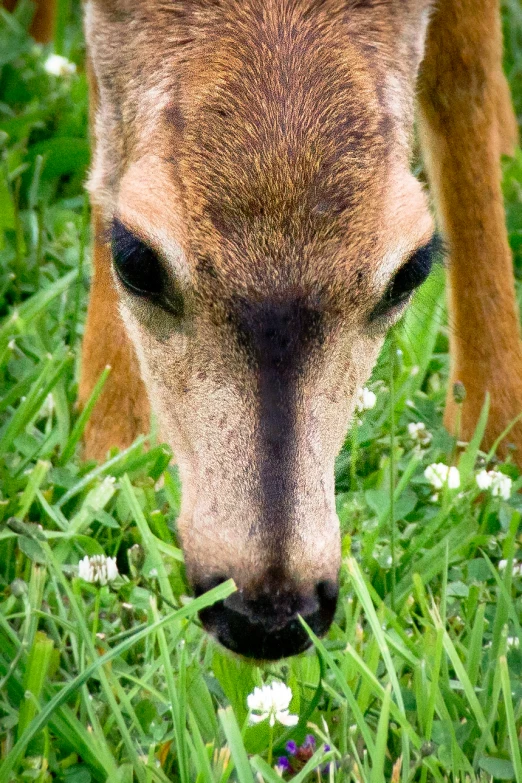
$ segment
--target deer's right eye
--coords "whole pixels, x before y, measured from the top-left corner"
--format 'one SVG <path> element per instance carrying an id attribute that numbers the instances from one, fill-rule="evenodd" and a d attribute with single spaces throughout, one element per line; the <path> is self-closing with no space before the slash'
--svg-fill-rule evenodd
<path id="1" fill-rule="evenodd" d="M 135 295 L 157 300 L 161 299 L 165 286 L 165 274 L 161 264 L 154 250 L 150 247 L 118 220 L 114 219 L 112 226 L 111 246 L 115 270 L 120 281 L 129 292 Z"/>
<path id="2" fill-rule="evenodd" d="M 443 242 L 439 235 L 435 234 L 427 244 L 417 249 L 406 262 L 395 274 L 382 298 L 370 315 L 370 321 L 374 321 L 379 318 L 395 312 L 408 301 L 413 293 L 428 277 L 435 261 L 443 256 L 444 250 Z"/>

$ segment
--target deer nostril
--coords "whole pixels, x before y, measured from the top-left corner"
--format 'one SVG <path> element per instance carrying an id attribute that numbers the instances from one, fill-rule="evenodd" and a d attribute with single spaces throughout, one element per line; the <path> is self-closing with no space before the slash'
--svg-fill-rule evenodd
<path id="1" fill-rule="evenodd" d="M 339 590 L 337 584 L 331 580 L 326 580 L 318 583 L 316 589 L 317 595 L 321 604 L 336 604 L 338 599 Z"/>
<path id="2" fill-rule="evenodd" d="M 310 645 L 310 640 L 300 621 L 300 615 L 319 637 L 327 632 L 334 616 L 338 593 L 337 585 L 333 582 L 324 580 L 311 589 L 303 590 L 279 587 L 269 591 L 266 584 L 255 595 L 241 589 L 221 602 L 201 612 L 201 618 L 207 629 L 213 633 L 224 646 L 245 657 L 269 660 L 275 660 L 299 653 Z"/>
<path id="3" fill-rule="evenodd" d="M 208 578 L 193 584 L 193 589 L 196 597 L 200 596 L 223 583 L 227 581 L 227 577 L 220 575 L 216 575 L 216 576 Z"/>

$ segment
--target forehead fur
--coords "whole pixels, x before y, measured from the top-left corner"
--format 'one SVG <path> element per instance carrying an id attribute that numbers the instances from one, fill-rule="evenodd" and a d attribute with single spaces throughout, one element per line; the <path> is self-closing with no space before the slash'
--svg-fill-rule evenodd
<path id="1" fill-rule="evenodd" d="M 310 264 L 316 269 L 318 257 L 332 259 L 333 246 L 349 230 L 354 237 L 379 222 L 380 196 L 384 189 L 391 156 L 407 155 L 408 134 L 399 126 L 409 124 L 413 101 L 413 79 L 418 61 L 417 43 L 424 30 L 428 0 L 144 0 L 90 0 L 86 26 L 100 91 L 94 187 L 108 194 L 106 201 L 114 200 L 120 178 L 131 161 L 150 150 L 170 166 L 169 175 L 182 193 L 192 256 L 208 258 L 231 274 L 238 265 L 241 276 L 249 259 L 252 274 L 260 270 L 259 257 L 276 270 L 284 263 L 299 278 Z M 273 288 L 274 270 L 268 275 Z M 393 73 L 393 90 L 388 89 Z"/>
<path id="2" fill-rule="evenodd" d="M 264 248 L 269 254 L 281 246 L 281 237 L 291 235 L 294 245 L 309 241 L 310 236 L 328 225 L 322 218 L 352 209 L 368 190 L 371 169 L 384 164 L 390 136 L 389 116 L 379 102 L 379 92 L 369 76 L 364 49 L 321 25 L 298 5 L 262 6 L 245 4 L 224 27 L 210 58 L 204 57 L 185 86 L 182 125 L 181 167 L 185 186 L 199 224 L 208 217 L 222 235 L 241 243 L 262 225 L 266 244 L 267 228 L 274 238 L 274 248 Z"/>

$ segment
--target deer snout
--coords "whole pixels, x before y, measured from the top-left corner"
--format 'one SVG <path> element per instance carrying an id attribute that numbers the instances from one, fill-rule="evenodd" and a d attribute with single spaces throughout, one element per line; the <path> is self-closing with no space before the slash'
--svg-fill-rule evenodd
<path id="1" fill-rule="evenodd" d="M 318 636 L 324 635 L 330 626 L 335 612 L 338 594 L 337 584 L 330 580 L 324 580 L 305 588 L 290 584 L 275 587 L 265 584 L 262 588 L 251 590 L 239 590 L 226 599 L 202 611 L 200 617 L 206 629 L 214 635 L 220 643 L 232 651 L 245 657 L 261 660 L 276 660 L 298 654 L 310 646 L 309 636 L 299 620 L 300 615 Z M 226 579 L 219 577 L 195 585 L 196 594 L 200 594 Z"/>

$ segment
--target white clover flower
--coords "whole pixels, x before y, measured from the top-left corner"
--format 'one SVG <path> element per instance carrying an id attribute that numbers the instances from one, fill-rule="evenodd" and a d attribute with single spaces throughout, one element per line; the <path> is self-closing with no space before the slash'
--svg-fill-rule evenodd
<path id="1" fill-rule="evenodd" d="M 476 482 L 479 489 L 483 490 L 487 490 L 491 487 L 492 483 L 492 478 L 489 472 L 484 469 L 476 475 Z"/>
<path id="2" fill-rule="evenodd" d="M 491 471 L 482 470 L 476 477 L 476 483 L 481 490 L 491 490 L 492 495 L 495 497 L 500 497 L 507 501 L 511 497 L 512 485 L 512 481 L 510 477 L 498 471 L 491 470 Z"/>
<path id="3" fill-rule="evenodd" d="M 508 476 L 499 472 L 491 471 L 494 474 L 491 489 L 492 495 L 507 500 L 511 497 L 512 485 L 512 479 Z"/>
<path id="4" fill-rule="evenodd" d="M 361 413 L 367 410 L 371 410 L 375 407 L 377 399 L 376 394 L 367 388 L 365 387 L 359 389 L 357 393 L 356 412 Z"/>
<path id="5" fill-rule="evenodd" d="M 70 61 L 66 58 L 60 55 L 52 54 L 46 60 L 44 64 L 44 70 L 49 74 L 57 77 L 66 78 L 76 74 L 76 64 Z"/>
<path id="6" fill-rule="evenodd" d="M 78 568 L 78 575 L 87 582 L 92 583 L 97 583 L 101 585 L 105 585 L 109 582 L 114 580 L 118 575 L 118 569 L 115 558 L 107 557 L 104 555 L 96 555 L 91 557 L 85 556 L 80 562 Z"/>
<path id="7" fill-rule="evenodd" d="M 423 422 L 416 423 L 408 423 L 408 433 L 411 439 L 417 442 L 421 447 L 425 447 L 429 446 L 432 440 L 432 434 L 427 430 L 426 426 Z"/>
<path id="8" fill-rule="evenodd" d="M 456 489 L 460 487 L 460 475 L 459 471 L 457 467 L 452 466 L 449 470 L 447 482 L 450 489 Z"/>
<path id="9" fill-rule="evenodd" d="M 274 681 L 270 684 L 255 688 L 253 692 L 247 698 L 247 705 L 250 711 L 250 722 L 256 724 L 268 719 L 270 726 L 274 726 L 276 721 L 287 727 L 294 726 L 298 723 L 298 716 L 290 714 L 288 711 L 292 697 L 292 693 L 291 689 L 281 682 Z"/>
<path id="10" fill-rule="evenodd" d="M 425 477 L 436 490 L 441 490 L 446 484 L 449 489 L 456 489 L 460 487 L 460 475 L 458 470 L 455 466 L 449 467 L 442 463 L 435 463 L 428 466 L 424 472 Z"/>
<path id="11" fill-rule="evenodd" d="M 522 577 L 522 562 L 518 561 L 513 561 L 512 574 L 513 577 Z M 501 571 L 505 570 L 508 564 L 508 560 L 503 559 L 498 562 L 498 569 Z"/>

